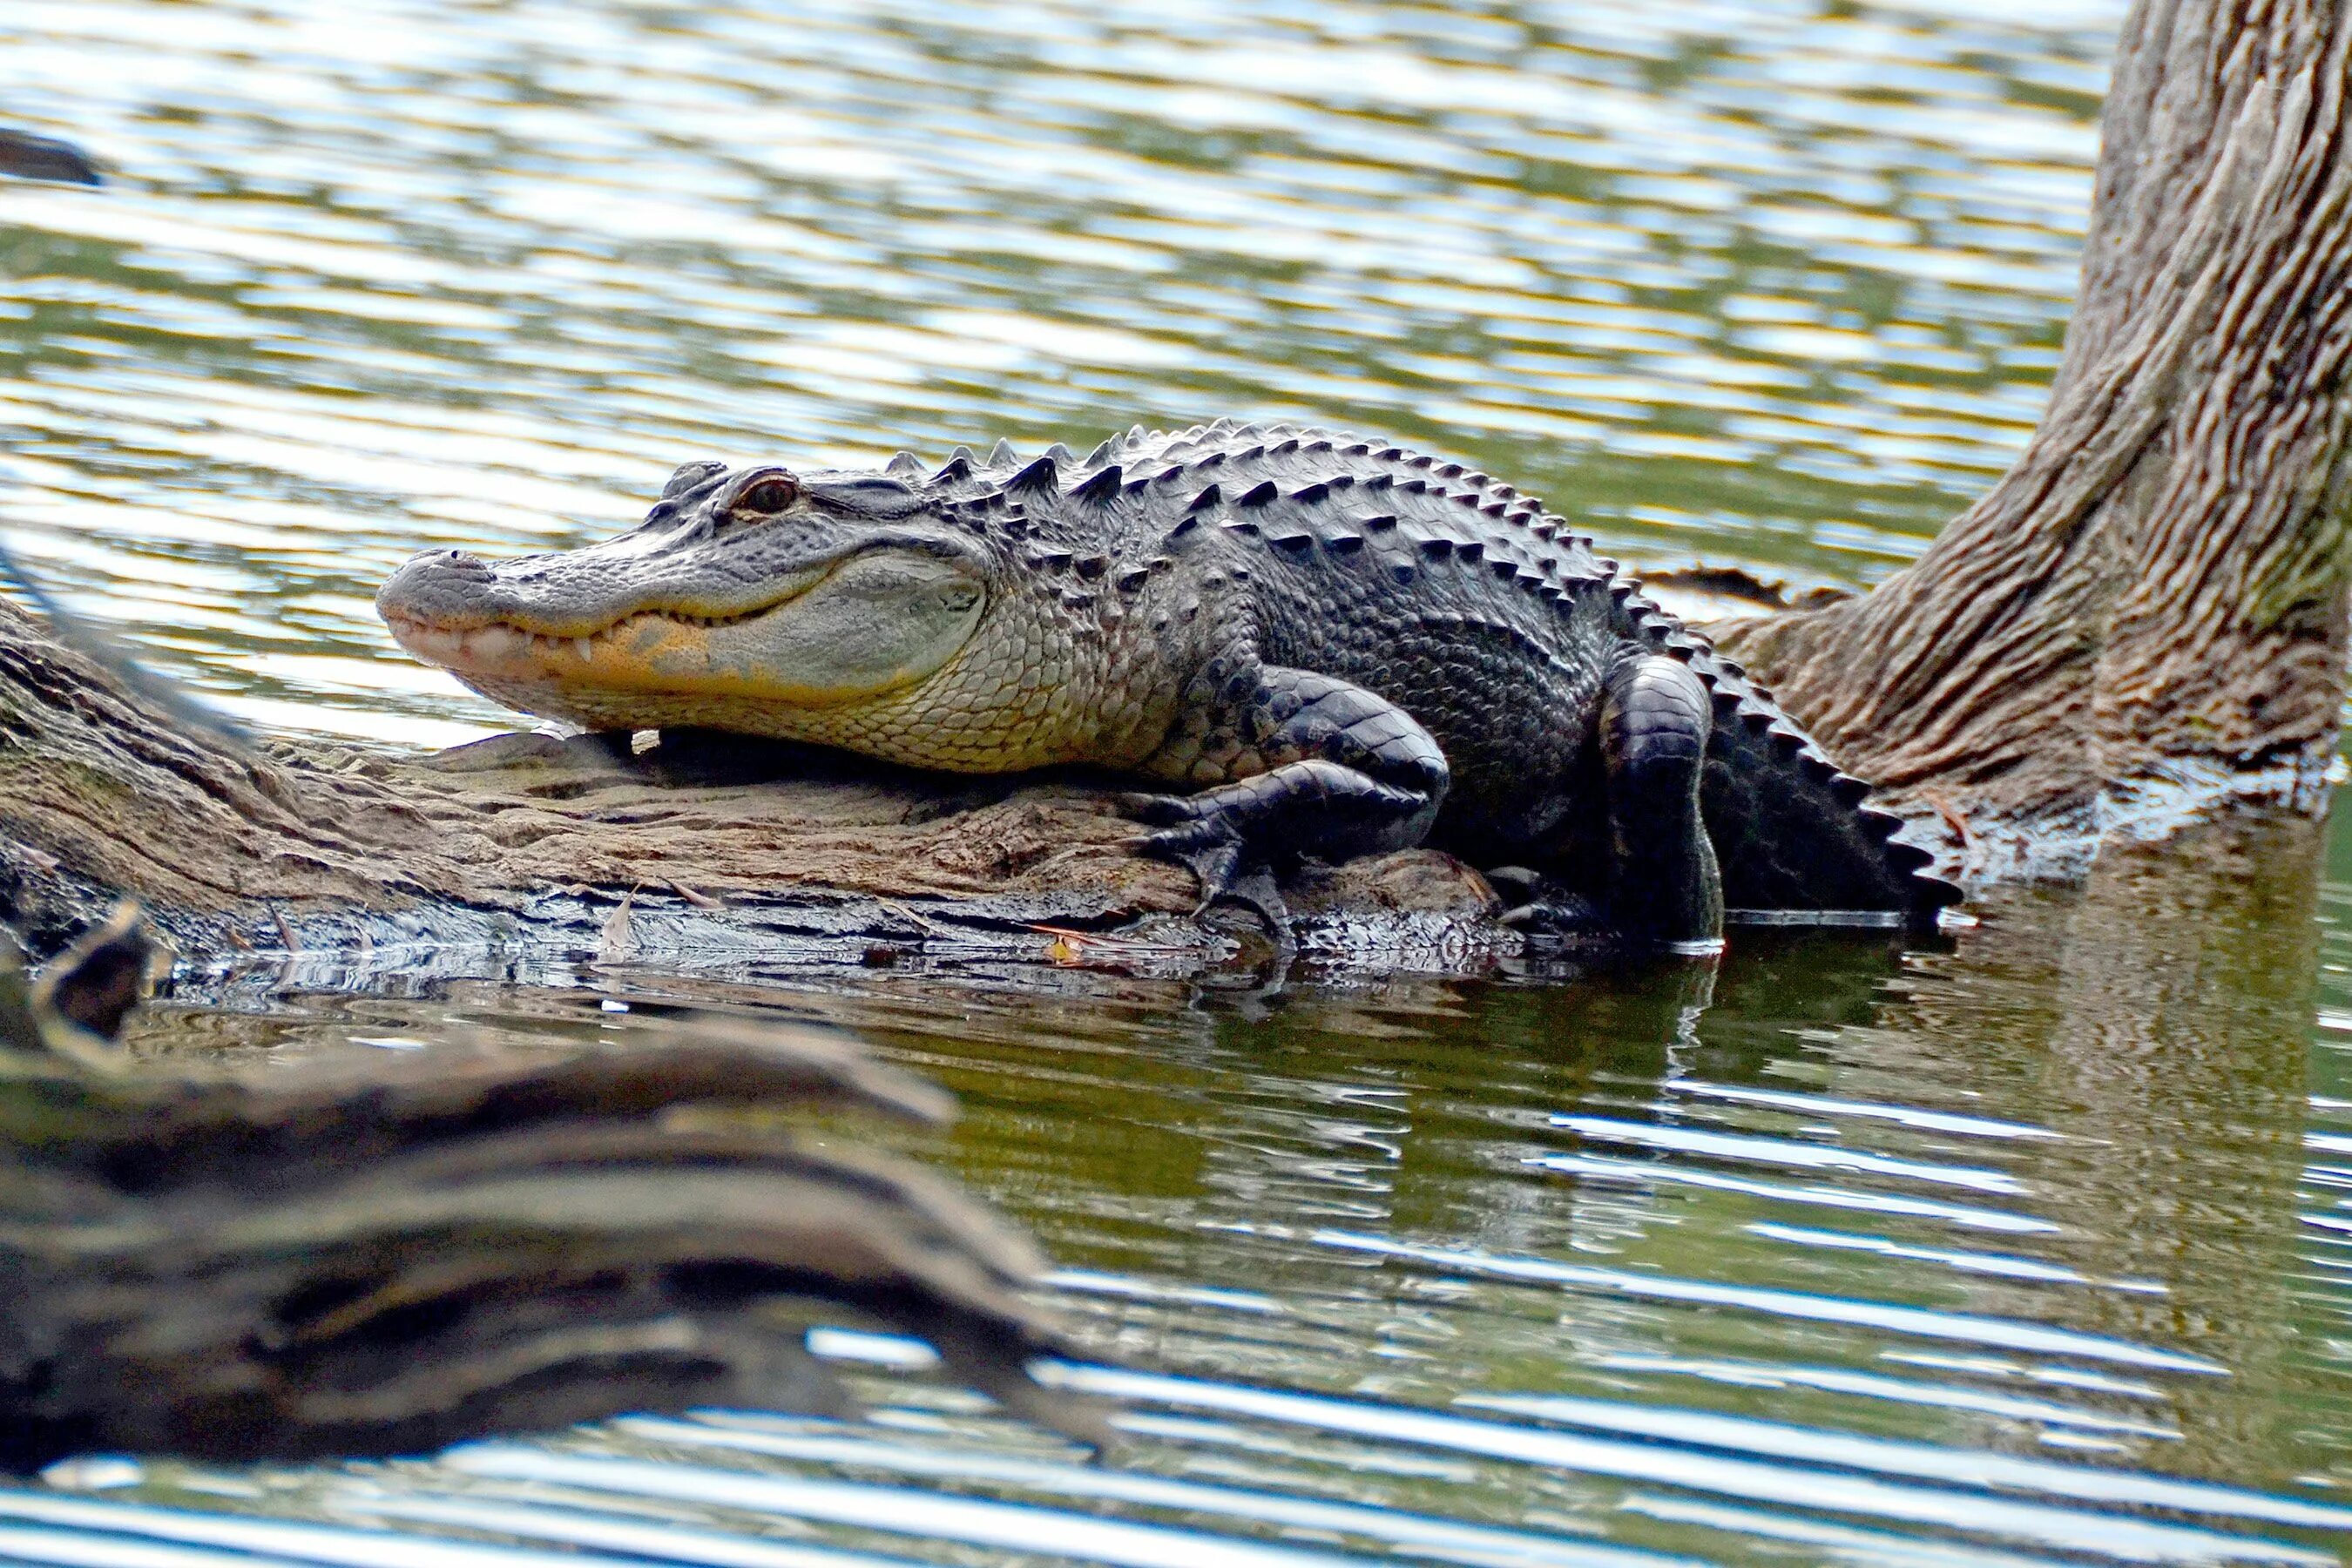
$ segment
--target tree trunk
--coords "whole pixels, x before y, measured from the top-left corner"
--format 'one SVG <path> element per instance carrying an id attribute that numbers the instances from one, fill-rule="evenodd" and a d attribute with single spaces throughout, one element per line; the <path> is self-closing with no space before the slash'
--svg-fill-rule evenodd
<path id="1" fill-rule="evenodd" d="M 2352 22 L 2339 0 L 2137 0 L 2118 46 L 2076 312 L 2045 417 L 2015 467 L 1906 569 L 1867 595 L 1805 613 L 1712 628 L 1723 648 L 1749 662 L 1847 768 L 1886 787 L 1898 808 L 1939 812 L 1967 841 L 1973 875 L 2043 871 L 2053 844 L 2064 863 L 2117 827 L 2147 829 L 2214 802 L 2252 800 L 2311 809 L 2322 803 L 2345 688 L 2347 570 L 2347 352 L 2352 342 L 2352 155 L 2347 146 Z"/>

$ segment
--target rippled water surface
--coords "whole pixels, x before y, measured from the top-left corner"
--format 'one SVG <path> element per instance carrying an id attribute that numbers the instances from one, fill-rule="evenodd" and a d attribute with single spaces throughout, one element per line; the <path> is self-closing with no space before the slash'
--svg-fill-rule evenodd
<path id="1" fill-rule="evenodd" d="M 1475 459 L 1649 563 L 1736 562 L 1799 585 L 1869 583 L 1898 565 L 2018 449 L 2056 358 L 2088 195 L 2113 0 L 1370 5 L 1328 3 L 801 6 L 12 0 L 0 9 L 0 112 L 87 142 L 117 174 L 107 191 L 0 190 L 0 414 L 11 542 L 61 595 L 260 724 L 437 744 L 502 722 L 494 710 L 395 656 L 367 605 L 384 572 L 426 545 L 509 551 L 579 542 L 634 520 L 674 463 L 704 454 L 835 462 L 1241 413 L 1377 429 Z M 355 999 L 304 970 L 244 972 L 228 1016 L 185 998 L 148 1016 L 142 1049 L 310 1050 L 524 1008 L 762 1006 L 849 1026 L 965 1097 L 958 1132 L 909 1144 L 1035 1226 L 1064 1267 L 1053 1289 L 1102 1356 L 1063 1375 L 1125 1401 L 1128 1444 L 1099 1466 L 926 1376 L 919 1345 L 835 1333 L 876 1413 L 854 1426 L 733 1412 L 470 1448 L 432 1462 L 264 1472 L 86 1466 L 0 1497 L 0 1561 L 192 1567 L 234 1558 L 476 1568 L 614 1557 L 793 1568 L 928 1561 L 1270 1568 L 1398 1557 L 1478 1564 L 2336 1561 L 2352 1510 L 2352 844 L 2284 828 L 2105 867 L 2085 892 L 2010 896 L 1934 952 L 1747 933 L 1717 973 L 1173 984 L 1111 973 L 567 967 L 553 991 L 438 981 Z"/>
<path id="2" fill-rule="evenodd" d="M 0 114 L 81 138 L 118 173 L 113 189 L 0 191 L 0 433 L 14 449 L 13 535 L 36 569 L 153 646 L 161 661 L 265 722 L 438 742 L 495 721 L 490 709 L 396 657 L 367 605 L 386 571 L 426 545 L 508 551 L 580 542 L 635 520 L 677 461 L 707 455 L 846 462 L 971 440 L 1070 438 L 1221 415 L 1304 417 L 1399 436 L 1476 460 L 1649 561 L 1738 560 L 1803 585 L 1885 574 L 2007 463 L 2033 421 L 2063 331 L 2116 0 L 1924 0 L 1888 6 L 1740 0 L 1464 6 L 1269 3 L 766 5 L 14 0 L 0 8 Z"/>
<path id="3" fill-rule="evenodd" d="M 871 1418 L 851 1425 L 746 1411 L 635 1420 L 394 1464 L 232 1472 L 80 1461 L 0 1500 L 0 1561 L 200 1568 L 222 1550 L 298 1563 L 518 1568 L 548 1552 L 763 1568 L 1078 1561 L 1159 1568 L 1296 1568 L 1397 1558 L 1475 1564 L 2200 1563 L 2329 1563 L 2352 1528 L 2352 836 L 2293 824 L 2107 860 L 2086 890 L 1997 898 L 1980 926 L 1909 952 L 1874 939 L 1746 931 L 1719 968 L 1602 977 L 1507 971 L 1486 979 L 1155 981 L 1090 964 L 1050 973 L 941 964 L 847 973 L 769 964 L 555 966 L 551 989 L 439 980 L 358 999 L 328 988 L 329 970 L 252 965 L 226 977 L 242 1012 L 168 1002 L 140 1023 L 140 1052 L 349 1050 L 477 1022 L 745 1006 L 850 1027 L 963 1099 L 954 1133 L 898 1139 L 1033 1226 L 1061 1264 L 1050 1291 L 1097 1357 L 1056 1375 L 1118 1400 L 1123 1440 L 1100 1464 L 930 1375 L 919 1343 L 824 1330 L 814 1344 L 852 1369 Z"/>

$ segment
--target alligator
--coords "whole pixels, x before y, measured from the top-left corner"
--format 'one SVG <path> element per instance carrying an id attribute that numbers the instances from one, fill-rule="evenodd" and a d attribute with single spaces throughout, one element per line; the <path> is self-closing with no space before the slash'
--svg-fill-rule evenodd
<path id="1" fill-rule="evenodd" d="M 597 731 L 693 727 L 815 742 L 925 768 L 979 773 L 1093 763 L 1163 786 L 1123 797 L 1141 851 L 1192 867 L 1209 906 L 1237 901 L 1286 931 L 1276 877 L 1307 858 L 1333 861 L 1427 843 L 1486 869 L 1518 926 L 1637 945 L 1708 945 L 1719 940 L 1727 908 L 1927 928 L 1960 891 L 1927 872 L 1929 859 L 1759 686 L 1533 498 L 1466 466 L 1380 440 L 1310 427 L 1222 420 L 1174 433 L 1132 429 L 1080 458 L 1058 443 L 1034 458 L 959 447 L 936 469 L 903 452 L 877 472 L 691 462 L 677 468 L 640 527 L 581 549 L 490 562 L 454 550 L 416 556 L 382 588 L 376 606 L 402 647 L 502 704 Z"/>

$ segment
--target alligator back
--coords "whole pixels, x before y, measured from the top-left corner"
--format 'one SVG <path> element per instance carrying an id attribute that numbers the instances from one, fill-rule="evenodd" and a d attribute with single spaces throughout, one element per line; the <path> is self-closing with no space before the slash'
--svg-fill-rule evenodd
<path id="1" fill-rule="evenodd" d="M 1398 478 L 1380 505 L 1407 512 L 1421 534 L 1457 531 L 1456 559 L 1484 559 L 1488 571 L 1467 575 L 1500 599 L 1511 599 L 1549 577 L 1565 616 L 1591 593 L 1607 593 L 1612 630 L 1687 663 L 1712 689 L 1715 720 L 1701 805 L 1731 910 L 1878 915 L 1886 924 L 1933 925 L 1937 911 L 1960 900 L 1961 889 L 1926 872 L 1933 855 L 1896 837 L 1903 819 L 1866 803 L 1870 786 L 1844 773 L 1742 668 L 1641 592 L 1638 584 L 1536 499 L 1466 468 L 1342 433 L 1289 425 L 1246 426 L 1220 422 L 1163 437 L 1131 432 L 1124 446 L 1196 461 L 1213 452 L 1240 486 L 1276 476 L 1296 501 L 1345 512 L 1333 472 Z M 1298 514 L 1302 536 L 1314 532 L 1311 510 Z M 1089 463 L 1104 460 L 1123 444 L 1115 439 Z"/>
<path id="2" fill-rule="evenodd" d="M 1620 574 L 1611 583 L 1619 632 L 1686 663 L 1711 689 L 1715 719 L 1700 805 L 1718 860 L 1728 910 L 1874 913 L 1916 926 L 1932 923 L 1937 910 L 1960 901 L 1962 889 L 1927 872 L 1933 855 L 1894 837 L 1905 825 L 1900 817 L 1867 804 L 1868 784 L 1844 773 L 1744 669 L 1641 593 L 1633 580 Z"/>
<path id="3" fill-rule="evenodd" d="M 1249 425 L 1224 420 L 1163 435 L 1137 428 L 1080 461 L 1058 447 L 1054 452 L 1097 481 L 1107 463 L 1141 468 L 1170 461 L 1205 482 L 1214 474 L 1236 495 L 1286 493 L 1291 543 L 1362 531 L 1347 501 L 1385 483 L 1379 508 L 1404 514 L 1412 537 L 1451 536 L 1455 562 L 1484 560 L 1484 566 L 1454 579 L 1453 611 L 1463 595 L 1517 602 L 1537 585 L 1567 617 L 1592 593 L 1608 595 L 1612 629 L 1687 663 L 1712 689 L 1715 721 L 1701 802 L 1730 910 L 1875 913 L 1887 924 L 1932 925 L 1937 910 L 1960 900 L 1959 889 L 1925 873 L 1932 856 L 1895 838 L 1903 819 L 1865 804 L 1869 786 L 1843 773 L 1744 670 L 1642 593 L 1637 584 L 1538 500 L 1467 467 L 1349 434 L 1287 424 Z M 1009 474 L 1020 463 L 1005 447 L 989 466 Z M 1075 481 L 1076 494 L 1097 486 Z"/>

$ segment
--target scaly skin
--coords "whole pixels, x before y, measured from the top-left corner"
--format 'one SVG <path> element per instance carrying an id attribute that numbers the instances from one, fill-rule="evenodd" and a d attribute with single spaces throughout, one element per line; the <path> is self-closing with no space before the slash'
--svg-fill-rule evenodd
<path id="1" fill-rule="evenodd" d="M 1529 498 L 1457 464 L 1347 434 L 1224 421 L 1174 434 L 1130 430 L 1081 460 L 1060 447 L 1025 462 L 1003 443 L 985 459 L 961 449 L 934 473 L 904 453 L 878 475 L 687 465 L 638 530 L 581 550 L 489 564 L 453 552 L 417 557 L 384 585 L 377 605 L 403 646 L 498 701 L 597 730 L 698 726 L 826 743 L 918 766 L 987 773 L 1082 761 L 1195 793 L 1135 797 L 1129 808 L 1159 828 L 1145 847 L 1194 866 L 1208 891 L 1279 912 L 1266 871 L 1303 854 L 1335 858 L 1429 841 L 1465 856 L 1528 900 L 1517 918 L 1538 928 L 1594 928 L 1634 942 L 1706 942 L 1719 931 L 1724 908 L 1866 910 L 1924 924 L 1958 891 L 1919 873 L 1927 861 L 1760 690 Z"/>

